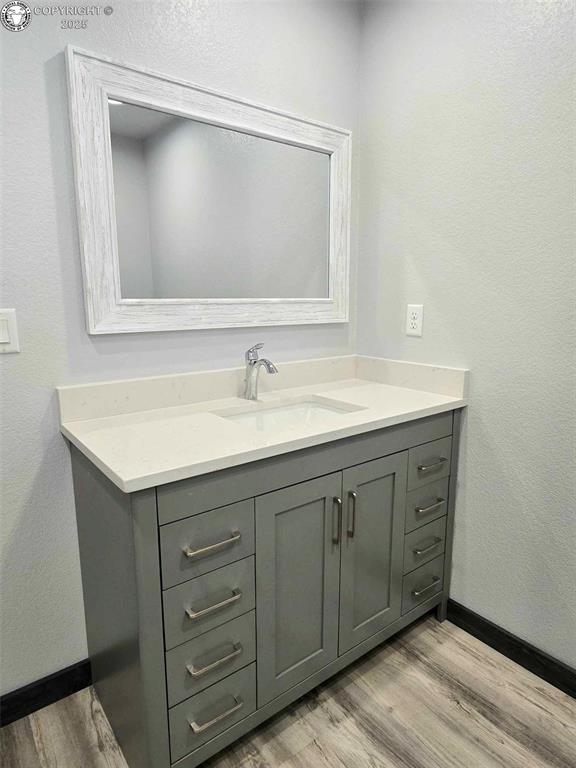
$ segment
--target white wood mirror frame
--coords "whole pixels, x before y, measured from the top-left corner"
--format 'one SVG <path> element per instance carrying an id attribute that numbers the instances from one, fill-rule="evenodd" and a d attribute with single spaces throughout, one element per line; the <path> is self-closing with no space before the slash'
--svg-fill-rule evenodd
<path id="1" fill-rule="evenodd" d="M 90 334 L 162 331 L 206 328 L 348 322 L 351 131 L 330 126 L 120 62 L 69 46 L 66 52 L 70 97 L 70 112 L 87 325 Z M 329 289 L 327 298 L 129 299 L 121 296 L 108 103 L 109 98 L 165 112 L 326 153 L 330 158 L 329 229 Z"/>

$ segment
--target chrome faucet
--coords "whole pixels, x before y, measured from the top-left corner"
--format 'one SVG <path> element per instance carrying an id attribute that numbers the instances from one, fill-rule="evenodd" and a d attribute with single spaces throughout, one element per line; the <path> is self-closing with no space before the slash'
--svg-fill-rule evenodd
<path id="1" fill-rule="evenodd" d="M 264 366 L 269 374 L 275 374 L 279 371 L 274 364 L 269 360 L 265 358 L 259 358 L 258 351 L 263 348 L 264 343 L 259 343 L 252 347 L 245 353 L 246 367 L 245 398 L 248 400 L 257 400 L 258 394 L 258 377 L 261 366 Z"/>

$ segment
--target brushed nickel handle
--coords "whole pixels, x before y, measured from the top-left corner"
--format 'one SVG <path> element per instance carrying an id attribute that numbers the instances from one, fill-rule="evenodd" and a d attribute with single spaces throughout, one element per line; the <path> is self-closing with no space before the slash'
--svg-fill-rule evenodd
<path id="1" fill-rule="evenodd" d="M 440 507 L 445 503 L 445 499 L 439 497 L 434 503 L 426 507 L 421 507 L 419 506 L 415 507 L 415 512 L 418 514 L 426 514 L 430 513 L 434 511 Z"/>
<path id="2" fill-rule="evenodd" d="M 349 501 L 348 506 L 348 522 L 347 533 L 348 537 L 353 538 L 355 534 L 356 520 L 356 515 L 357 493 L 354 491 L 348 491 L 348 498 Z"/>
<path id="3" fill-rule="evenodd" d="M 187 616 L 192 620 L 196 620 L 202 618 L 231 604 L 236 602 L 242 598 L 242 592 L 238 589 L 234 589 L 232 596 L 222 601 L 197 612 L 189 608 L 185 609 Z"/>
<path id="4" fill-rule="evenodd" d="M 233 644 L 233 651 L 210 664 L 200 668 L 196 668 L 193 664 L 186 666 L 187 672 L 193 677 L 200 677 L 227 663 L 242 654 L 243 650 L 241 643 Z"/>
<path id="5" fill-rule="evenodd" d="M 258 351 L 264 347 L 264 343 L 257 343 L 245 352 L 245 358 L 246 362 L 254 362 L 258 360 L 259 356 Z"/>
<path id="6" fill-rule="evenodd" d="M 424 594 L 435 587 L 440 581 L 440 577 L 434 577 L 432 583 L 423 588 L 417 589 L 412 590 L 412 597 L 418 597 Z"/>
<path id="7" fill-rule="evenodd" d="M 187 558 L 192 559 L 198 557 L 202 557 L 220 551 L 220 550 L 232 545 L 241 539 L 241 533 L 238 531 L 232 531 L 230 537 L 222 541 L 216 543 L 196 550 L 193 550 L 187 546 L 183 551 Z"/>
<path id="8" fill-rule="evenodd" d="M 425 473 L 439 469 L 444 463 L 448 461 L 447 457 L 441 457 L 436 460 L 430 464 L 422 464 L 417 466 L 418 472 Z"/>
<path id="9" fill-rule="evenodd" d="M 432 550 L 436 547 L 442 542 L 442 538 L 435 537 L 434 542 L 430 545 L 422 549 L 418 548 L 413 548 L 413 553 L 418 556 L 426 553 Z"/>
<path id="10" fill-rule="evenodd" d="M 332 539 L 333 543 L 338 544 L 340 541 L 340 534 L 342 523 L 342 498 L 335 496 L 333 499 L 333 508 L 332 531 Z"/>
<path id="11" fill-rule="evenodd" d="M 192 730 L 195 734 L 199 734 L 212 727 L 239 710 L 244 706 L 243 700 L 239 697 L 234 696 L 234 706 L 207 722 L 200 724 L 195 721 L 190 722 L 189 724 Z"/>

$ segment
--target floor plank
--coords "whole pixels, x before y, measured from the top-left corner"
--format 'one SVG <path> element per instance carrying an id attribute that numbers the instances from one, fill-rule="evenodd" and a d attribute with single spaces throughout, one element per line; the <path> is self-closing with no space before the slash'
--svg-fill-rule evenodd
<path id="1" fill-rule="evenodd" d="M 436 768 L 574 768 L 576 764 L 576 702 L 452 624 L 427 618 L 323 685 L 207 763 L 206 768 Z M 93 689 L 86 689 L 0 730 L 2 768 L 128 768 Z"/>
<path id="2" fill-rule="evenodd" d="M 2 768 L 128 768 L 106 717 L 101 707 L 93 688 L 87 688 L 3 728 L 0 732 L 0 751 Z"/>

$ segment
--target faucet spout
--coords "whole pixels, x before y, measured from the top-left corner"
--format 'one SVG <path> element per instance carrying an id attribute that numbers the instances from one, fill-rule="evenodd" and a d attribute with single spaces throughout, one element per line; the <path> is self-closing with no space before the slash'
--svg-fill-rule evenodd
<path id="1" fill-rule="evenodd" d="M 267 359 L 263 359 L 259 361 L 265 365 L 267 373 L 271 374 L 275 374 L 279 372 L 278 371 L 277 367 L 269 360 Z"/>

